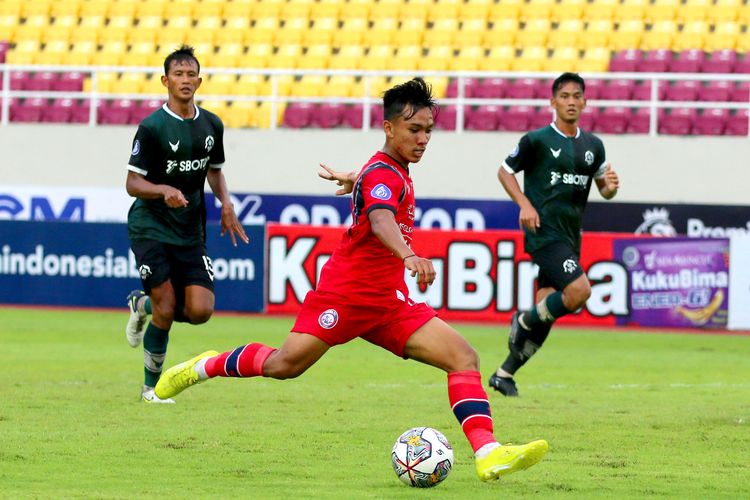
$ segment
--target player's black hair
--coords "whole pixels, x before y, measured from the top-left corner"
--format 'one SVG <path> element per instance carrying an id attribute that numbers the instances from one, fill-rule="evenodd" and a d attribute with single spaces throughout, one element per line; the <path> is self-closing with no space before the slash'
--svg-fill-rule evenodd
<path id="1" fill-rule="evenodd" d="M 403 114 L 408 105 L 410 107 L 408 115 L 403 115 L 404 119 L 409 119 L 419 110 L 426 107 L 435 111 L 437 104 L 432 94 L 432 86 L 419 77 L 417 77 L 404 83 L 395 86 L 386 91 L 383 95 L 384 119 L 390 121 Z"/>
<path id="2" fill-rule="evenodd" d="M 200 73 L 200 64 L 194 53 L 194 48 L 187 45 L 182 45 L 167 56 L 164 62 L 164 73 L 166 76 L 173 61 L 181 62 L 186 61 L 194 61 L 198 68 L 198 73 Z"/>
<path id="3" fill-rule="evenodd" d="M 583 78 L 579 74 L 570 72 L 565 72 L 555 79 L 552 85 L 552 96 L 554 97 L 559 89 L 565 84 L 571 82 L 575 83 L 579 85 L 582 93 L 585 93 L 585 84 Z"/>

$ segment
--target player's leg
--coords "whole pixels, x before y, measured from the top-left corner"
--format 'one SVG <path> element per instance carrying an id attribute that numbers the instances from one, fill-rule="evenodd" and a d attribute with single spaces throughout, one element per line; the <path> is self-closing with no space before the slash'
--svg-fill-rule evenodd
<path id="1" fill-rule="evenodd" d="M 497 480 L 500 476 L 525 469 L 537 463 L 549 449 L 545 440 L 539 440 L 523 445 L 501 445 L 494 437 L 491 411 L 487 395 L 483 387 L 479 370 L 479 360 L 476 352 L 458 332 L 446 323 L 436 317 L 431 319 L 411 335 L 405 346 L 404 352 L 406 356 L 445 370 L 447 375 L 449 401 L 452 409 L 475 453 L 477 473 L 482 481 Z"/>
<path id="2" fill-rule="evenodd" d="M 188 247 L 170 246 L 170 254 L 172 259 L 171 264 L 173 268 L 174 283 L 176 294 L 175 315 L 174 320 L 195 325 L 207 322 L 213 314 L 215 302 L 212 260 L 208 257 L 204 244 Z"/>
<path id="3" fill-rule="evenodd" d="M 184 306 L 182 310 L 184 317 L 188 323 L 195 325 L 204 323 L 208 321 L 214 312 L 215 298 L 214 292 L 206 287 L 202 284 L 187 285 L 184 289 Z"/>

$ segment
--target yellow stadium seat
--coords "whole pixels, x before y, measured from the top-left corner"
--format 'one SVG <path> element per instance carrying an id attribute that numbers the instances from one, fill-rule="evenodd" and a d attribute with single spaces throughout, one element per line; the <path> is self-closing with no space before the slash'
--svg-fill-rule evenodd
<path id="1" fill-rule="evenodd" d="M 399 26 L 398 22 L 394 19 L 380 19 L 376 20 L 368 35 L 372 35 L 367 37 L 368 43 L 375 44 L 384 44 L 398 41 L 397 42 L 401 44 L 421 44 L 426 30 L 426 21 L 422 18 L 403 18 Z"/>
<path id="2" fill-rule="evenodd" d="M 549 0 L 540 0 L 538 1 L 531 1 L 522 7 L 519 13 L 519 19 L 522 21 L 541 19 L 551 19 L 551 13 L 554 7 L 554 2 L 550 2 Z"/>
<path id="3" fill-rule="evenodd" d="M 221 45 L 225 43 L 245 43 L 245 34 L 250 31 L 249 22 L 249 18 L 245 18 L 248 20 L 248 27 L 242 28 L 230 27 L 232 28 L 225 27 L 216 31 L 214 37 L 214 43 Z"/>
<path id="4" fill-rule="evenodd" d="M 518 47 L 541 47 L 546 45 L 548 36 L 551 30 L 551 21 L 546 18 L 538 18 L 536 19 L 530 19 L 526 21 L 524 29 L 519 31 L 516 35 L 515 42 Z"/>
<path id="5" fill-rule="evenodd" d="M 332 49 L 330 45 L 326 44 L 320 44 L 316 45 L 308 46 L 305 51 L 304 56 L 298 59 L 297 66 L 298 68 L 311 69 L 324 69 L 328 68 L 331 57 Z"/>
<path id="6" fill-rule="evenodd" d="M 428 53 L 417 60 L 417 68 L 421 70 L 432 71 L 446 71 L 449 67 L 450 62 L 455 58 L 453 46 L 449 45 L 442 45 L 438 46 L 433 46 L 429 47 Z"/>
<path id="7" fill-rule="evenodd" d="M 511 69 L 511 63 L 516 59 L 516 50 L 513 46 L 507 45 L 502 45 L 489 48 L 487 56 L 480 63 L 480 70 L 485 71 L 507 71 Z"/>
<path id="8" fill-rule="evenodd" d="M 506 45 L 513 45 L 519 30 L 519 21 L 515 18 L 498 18 L 493 21 L 489 29 L 483 34 L 483 43 L 485 47 L 494 47 Z"/>
<path id="9" fill-rule="evenodd" d="M 339 5 L 339 18 L 344 19 L 354 17 L 365 17 L 369 18 L 370 14 L 370 10 L 371 6 L 366 3 L 346 2 Z M 396 14 L 394 17 L 397 17 L 397 11 Z"/>
<path id="10" fill-rule="evenodd" d="M 86 1 L 81 3 L 79 13 L 82 18 L 89 16 L 101 16 L 106 17 L 108 12 L 109 4 L 109 0 L 95 0 L 93 1 Z"/>
<path id="11" fill-rule="evenodd" d="M 447 77 L 429 77 L 427 80 L 430 85 L 432 86 L 433 94 L 436 98 L 441 98 L 445 97 L 447 87 L 450 79 Z"/>
<path id="12" fill-rule="evenodd" d="M 79 17 L 74 15 L 62 15 L 62 14 L 55 17 L 51 27 L 77 27 L 79 23 Z"/>
<path id="13" fill-rule="evenodd" d="M 16 46 L 8 50 L 5 62 L 8 64 L 21 64 L 25 65 L 30 64 L 35 64 L 37 55 L 41 52 L 41 46 L 40 42 L 33 40 L 24 40 L 16 43 Z"/>
<path id="14" fill-rule="evenodd" d="M 577 65 L 577 70 L 581 72 L 604 72 L 608 71 L 611 55 L 610 49 L 606 47 L 590 47 L 584 51 Z"/>
<path id="15" fill-rule="evenodd" d="M 481 63 L 485 56 L 485 49 L 480 45 L 475 45 L 473 46 L 464 46 L 459 49 L 455 57 L 449 61 L 448 69 L 452 71 L 477 71 L 481 69 Z"/>
<path id="16" fill-rule="evenodd" d="M 296 44 L 294 45 L 287 45 L 278 47 L 277 52 L 269 59 L 268 66 L 270 68 L 287 69 L 294 69 L 297 65 L 297 61 L 303 54 L 302 45 Z"/>
<path id="17" fill-rule="evenodd" d="M 96 75 L 96 86 L 97 92 L 102 93 L 111 93 L 114 82 L 118 80 L 119 76 L 117 72 L 98 72 Z M 93 79 L 89 80 L 87 79 L 84 83 L 84 91 L 93 90 Z M 90 86 L 87 88 L 86 82 L 88 82 Z"/>
<path id="18" fill-rule="evenodd" d="M 389 61 L 394 57 L 394 48 L 390 45 L 384 44 L 382 45 L 375 45 L 370 47 L 366 56 L 360 63 L 362 70 L 383 70 L 387 69 Z"/>
<path id="19" fill-rule="evenodd" d="M 498 3 L 490 2 L 488 14 L 488 20 L 493 21 L 494 19 L 519 18 L 521 10 L 525 3 L 525 0 L 500 0 Z"/>
<path id="20" fill-rule="evenodd" d="M 579 43 L 583 48 L 594 47 L 603 47 L 607 45 L 611 33 L 614 32 L 614 24 L 612 20 L 608 19 L 596 19 L 588 22 L 587 21 L 585 30 L 579 39 Z"/>
<path id="21" fill-rule="evenodd" d="M 254 74 L 241 74 L 235 84 L 235 90 L 238 95 L 249 96 L 261 95 L 261 89 L 263 89 L 265 85 L 265 76 Z"/>
<path id="22" fill-rule="evenodd" d="M 742 24 L 746 25 L 750 24 L 750 4 L 747 4 L 740 7 L 738 11 L 737 21 Z"/>
<path id="23" fill-rule="evenodd" d="M 409 2 L 403 4 L 399 12 L 401 19 L 414 18 L 425 20 L 427 19 L 428 10 L 432 8 L 432 4 L 420 3 Z"/>
<path id="24" fill-rule="evenodd" d="M 390 3 L 383 3 L 382 1 L 375 3 L 369 11 L 369 19 L 374 20 L 380 18 L 400 18 L 400 4 Z M 345 19 L 352 16 L 345 16 Z"/>
<path id="25" fill-rule="evenodd" d="M 125 16 L 134 17 L 136 12 L 136 2 L 124 2 L 112 1 L 108 3 L 107 14 L 109 18 L 116 17 Z"/>
<path id="26" fill-rule="evenodd" d="M 682 4 L 681 0 L 655 0 L 653 5 L 648 8 L 645 13 L 645 20 L 650 23 L 663 20 L 675 20 L 678 10 Z"/>
<path id="27" fill-rule="evenodd" d="M 268 96 L 274 96 L 274 85 L 276 88 L 276 94 L 279 96 L 286 96 L 290 95 L 291 89 L 296 82 L 295 77 L 291 75 L 274 75 L 266 79 L 261 90 L 261 95 Z"/>
<path id="28" fill-rule="evenodd" d="M 266 129 L 279 127 L 283 121 L 283 117 L 286 105 L 280 102 L 275 104 L 275 117 L 274 114 L 274 105 L 269 102 L 263 102 L 258 105 L 255 115 L 252 117 L 251 126 Z"/>
<path id="29" fill-rule="evenodd" d="M 739 34 L 735 41 L 735 46 L 737 51 L 741 53 L 745 53 L 750 52 L 750 32 L 746 31 Z"/>
<path id="30" fill-rule="evenodd" d="M 215 17 L 213 16 L 221 17 L 223 14 L 223 6 L 225 2 L 213 2 L 201 1 L 193 4 L 192 9 L 192 16 L 196 19 L 200 19 L 204 17 Z"/>
<path id="31" fill-rule="evenodd" d="M 36 64 L 47 65 L 55 65 L 64 64 L 64 58 L 70 49 L 70 45 L 67 40 L 51 40 L 46 43 L 43 50 L 36 55 L 35 62 Z"/>
<path id="32" fill-rule="evenodd" d="M 141 91 L 144 94 L 148 94 L 161 96 L 166 93 L 166 89 L 161 82 L 161 74 L 151 74 L 144 80 L 143 85 Z"/>
<path id="33" fill-rule="evenodd" d="M 38 15 L 48 16 L 50 14 L 52 1 L 50 0 L 35 0 L 31 1 L 26 1 L 22 3 L 21 16 L 27 18 Z"/>
<path id="34" fill-rule="evenodd" d="M 155 1 L 144 1 L 136 4 L 135 15 L 139 20 L 146 17 L 162 17 L 165 15 L 169 15 L 170 13 L 167 7 L 169 5 L 165 2 Z"/>
<path id="35" fill-rule="evenodd" d="M 154 56 L 156 53 L 156 44 L 153 42 L 144 41 L 142 42 L 137 42 L 131 45 L 130 50 L 123 54 L 119 63 L 126 66 L 148 66 L 152 65 Z"/>
<path id="36" fill-rule="evenodd" d="M 124 94 L 137 94 L 142 92 L 146 78 L 145 74 L 137 72 L 125 72 L 120 75 L 118 79 L 112 82 L 109 90 L 111 93 Z"/>
<path id="37" fill-rule="evenodd" d="M 341 1 L 331 2 L 326 2 L 322 1 L 311 5 L 310 16 L 312 19 L 319 18 L 338 18 L 341 7 L 345 2 Z M 368 17 L 366 15 L 359 17 Z"/>
<path id="38" fill-rule="evenodd" d="M 649 0 L 623 0 L 623 3 L 618 6 L 615 10 L 614 16 L 615 20 L 621 21 L 626 20 L 643 20 L 647 9 L 649 5 Z"/>
<path id="39" fill-rule="evenodd" d="M 372 76 L 364 78 L 363 84 L 363 97 L 367 91 L 367 95 L 374 97 L 378 97 L 391 87 L 390 83 L 387 77 L 383 76 Z M 355 95 L 354 97 L 360 97 Z"/>
<path id="40" fill-rule="evenodd" d="M 304 42 L 307 45 L 322 44 L 328 44 L 332 43 L 333 33 L 338 30 L 338 19 L 334 18 L 318 18 L 313 20 L 313 23 L 309 30 L 304 34 Z"/>
<path id="41" fill-rule="evenodd" d="M 218 46 L 217 52 L 209 58 L 206 64 L 212 67 L 221 68 L 233 68 L 239 66 L 240 57 L 244 54 L 245 48 L 243 44 L 235 43 L 226 43 Z"/>
<path id="42" fill-rule="evenodd" d="M 564 47 L 571 47 L 578 46 L 579 38 L 584 38 L 584 23 L 579 19 L 568 19 L 560 22 L 555 30 L 551 31 L 548 38 L 548 45 L 553 48 Z"/>
<path id="43" fill-rule="evenodd" d="M 716 0 L 715 4 L 712 8 L 708 9 L 707 16 L 707 20 L 713 23 L 728 21 L 735 21 L 738 17 L 740 10 L 744 4 L 741 0 Z"/>
<path id="44" fill-rule="evenodd" d="M 229 22 L 231 19 L 238 18 L 250 17 L 252 13 L 255 2 L 250 3 L 242 2 L 225 2 L 223 10 L 223 17 Z"/>
<path id="45" fill-rule="evenodd" d="M 458 4 L 442 3 L 438 3 L 428 10 L 428 20 L 433 22 L 438 19 L 458 19 L 458 15 L 459 9 Z"/>
<path id="46" fill-rule="evenodd" d="M 458 18 L 462 20 L 473 19 L 480 19 L 485 21 L 489 18 L 491 2 L 469 2 L 465 3 L 459 4 Z"/>
<path id="47" fill-rule="evenodd" d="M 589 5 L 586 0 L 560 0 L 562 1 L 553 8 L 550 15 L 553 22 L 559 22 L 570 19 L 581 19 L 584 13 L 584 9 L 587 9 Z"/>
<path id="48" fill-rule="evenodd" d="M 690 49 L 703 49 L 705 40 L 709 34 L 711 26 L 705 21 L 691 21 L 684 24 L 681 31 L 675 33 L 672 41 L 671 48 L 676 51 L 680 51 Z"/>
<path id="49" fill-rule="evenodd" d="M 644 32 L 641 39 L 640 46 L 641 50 L 654 50 L 662 48 L 670 48 L 678 30 L 676 21 L 666 20 L 654 22 L 650 30 Z"/>
<path id="50" fill-rule="evenodd" d="M 222 111 L 221 119 L 227 128 L 246 128 L 251 126 L 256 107 L 256 103 L 251 101 L 234 101 Z"/>
<path id="51" fill-rule="evenodd" d="M 617 30 L 610 34 L 609 42 L 612 50 L 634 49 L 639 48 L 642 36 L 645 30 L 645 26 L 643 20 L 628 20 L 619 22 Z"/>
<path id="52" fill-rule="evenodd" d="M 98 46 L 96 40 L 82 40 L 80 41 L 74 41 L 68 51 L 62 55 L 62 64 L 71 65 L 81 65 L 83 66 L 92 64 L 93 55 L 97 50 Z"/>
<path id="53" fill-rule="evenodd" d="M 578 65 L 580 56 L 578 48 L 572 47 L 563 47 L 559 48 L 556 48 L 552 53 L 543 63 L 542 67 L 544 71 L 557 72 L 578 71 Z"/>
<path id="54" fill-rule="evenodd" d="M 128 30 L 127 34 L 127 38 L 130 43 L 148 42 L 152 43 L 156 43 L 157 35 L 161 28 L 162 27 L 135 27 Z"/>
<path id="55" fill-rule="evenodd" d="M 70 41 L 73 27 L 69 26 L 61 26 L 53 25 L 44 29 L 42 33 L 42 41 L 46 43 L 50 41 L 57 40 L 61 40 Z"/>
<path id="56" fill-rule="evenodd" d="M 20 24 L 15 30 L 14 41 L 17 42 L 28 41 L 41 42 L 44 28 L 39 26 L 31 26 L 24 24 Z"/>
<path id="57" fill-rule="evenodd" d="M 282 45 L 301 44 L 303 40 L 303 36 L 308 30 L 310 22 L 307 17 L 298 17 L 284 20 L 283 26 L 274 32 L 274 45 Z"/>
<path id="58" fill-rule="evenodd" d="M 291 89 L 291 96 L 298 97 L 317 97 L 321 96 L 324 88 L 327 84 L 327 77 L 323 75 L 303 75 L 295 85 Z"/>
<path id="59" fill-rule="evenodd" d="M 278 31 L 281 23 L 280 19 L 277 17 L 264 17 L 256 19 L 252 28 L 252 29 L 247 32 L 245 40 L 249 45 L 260 43 L 264 44 L 269 43 L 273 43 L 276 31 Z"/>
<path id="60" fill-rule="evenodd" d="M 477 46 L 481 45 L 486 31 L 487 31 L 487 22 L 485 19 L 475 18 L 469 18 L 461 21 L 460 29 L 454 33 L 454 45 L 458 48 L 469 46 Z"/>
<path id="61" fill-rule="evenodd" d="M 21 17 L 22 9 L 22 4 L 25 0 L 6 0 L 0 3 L 0 17 L 7 16 L 14 16 L 18 18 Z"/>
<path id="62" fill-rule="evenodd" d="M 724 49 L 735 49 L 738 40 L 742 31 L 741 26 L 738 22 L 730 21 L 715 24 L 713 31 L 707 34 L 704 40 L 703 49 L 709 52 Z"/>
<path id="63" fill-rule="evenodd" d="M 702 20 L 706 19 L 708 12 L 713 6 L 713 0 L 685 0 L 685 4 L 680 7 L 677 12 L 676 18 L 679 22 L 683 22 L 695 20 Z"/>
<path id="64" fill-rule="evenodd" d="M 104 28 L 95 27 L 91 26 L 79 26 L 71 32 L 70 37 L 70 42 L 74 43 L 82 41 L 89 41 L 98 42 L 100 38 L 100 33 Z"/>
<path id="65" fill-rule="evenodd" d="M 586 6 L 585 18 L 589 21 L 597 19 L 614 19 L 615 10 L 619 7 L 619 0 L 596 0 Z"/>
<path id="66" fill-rule="evenodd" d="M 13 36 L 14 33 L 20 23 L 20 16 L 16 14 L 0 13 L 0 40 L 10 40 L 14 39 Z"/>
<path id="67" fill-rule="evenodd" d="M 407 70 L 416 67 L 422 57 L 422 47 L 418 45 L 401 45 L 397 46 L 393 57 L 387 63 L 387 68 L 393 70 Z"/>
<path id="68" fill-rule="evenodd" d="M 361 95 L 361 91 L 355 89 L 358 84 L 354 76 L 346 75 L 333 75 L 328 80 L 321 90 L 320 96 L 331 97 L 349 97 L 356 93 Z"/>
<path id="69" fill-rule="evenodd" d="M 339 46 L 353 44 L 358 44 L 362 42 L 364 36 L 369 28 L 369 21 L 365 18 L 349 18 L 344 20 L 340 29 L 335 31 L 332 35 L 332 40 L 333 44 Z"/>
<path id="70" fill-rule="evenodd" d="M 365 50 L 363 46 L 359 45 L 345 45 L 340 47 L 337 53 L 330 58 L 329 63 L 329 67 L 332 69 L 360 69 L 360 63 L 365 57 Z"/>
<path id="71" fill-rule="evenodd" d="M 234 88 L 236 81 L 236 76 L 232 74 L 220 73 L 212 73 L 203 78 L 204 80 L 200 90 L 202 96 L 211 95 L 215 96 L 220 95 L 229 95 L 233 93 Z"/>
<path id="72" fill-rule="evenodd" d="M 449 45 L 453 43 L 454 34 L 458 31 L 459 25 L 458 19 L 454 18 L 440 18 L 433 22 L 432 28 L 425 31 L 423 35 L 423 42 L 426 46 L 439 45 Z"/>
<path id="73" fill-rule="evenodd" d="M 98 65 L 115 66 L 121 64 L 123 55 L 127 52 L 127 44 L 123 39 L 118 41 L 108 41 L 103 43 L 101 49 L 93 56 L 93 63 Z"/>
<path id="74" fill-rule="evenodd" d="M 308 18 L 310 17 L 311 9 L 311 3 L 307 2 L 296 2 L 292 1 L 281 5 L 281 16 L 286 19 L 295 18 L 299 18 L 303 17 Z"/>
<path id="75" fill-rule="evenodd" d="M 213 99 L 204 100 L 202 97 L 198 103 L 201 108 L 205 109 L 215 114 L 220 117 L 223 122 L 223 117 L 226 113 L 228 108 L 228 102 L 223 100 Z"/>
<path id="76" fill-rule="evenodd" d="M 246 53 L 240 56 L 237 63 L 239 67 L 248 68 L 264 68 L 268 66 L 268 63 L 273 54 L 274 50 L 273 46 L 269 43 L 258 43 L 249 45 Z"/>
<path id="77" fill-rule="evenodd" d="M 57 18 L 63 16 L 72 16 L 76 17 L 79 15 L 82 1 L 80 0 L 57 0 L 51 4 L 51 8 L 50 12 L 53 17 Z"/>
<path id="78" fill-rule="evenodd" d="M 527 72 L 542 71 L 547 61 L 547 48 L 539 46 L 540 47 L 527 47 L 523 48 L 521 54 L 511 62 L 511 67 L 513 71 L 525 71 Z"/>

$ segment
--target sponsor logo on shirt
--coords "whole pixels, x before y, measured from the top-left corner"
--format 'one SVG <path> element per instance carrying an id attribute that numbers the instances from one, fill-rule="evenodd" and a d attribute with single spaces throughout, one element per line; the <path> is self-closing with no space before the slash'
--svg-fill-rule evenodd
<path id="1" fill-rule="evenodd" d="M 377 185 L 372 189 L 370 193 L 372 197 L 383 200 L 389 200 L 392 196 L 390 189 L 386 185 L 381 183 Z"/>
<path id="2" fill-rule="evenodd" d="M 580 174 L 562 173 L 554 171 L 551 173 L 550 184 L 555 185 L 561 183 L 568 185 L 573 185 L 578 186 L 585 187 L 588 183 L 590 176 Z"/>
<path id="3" fill-rule="evenodd" d="M 135 139 L 133 145 L 132 152 L 130 153 L 134 156 L 137 156 L 140 152 L 140 143 L 138 139 Z"/>
<path id="4" fill-rule="evenodd" d="M 193 160 L 184 160 L 180 161 L 176 160 L 167 160 L 167 166 L 166 173 L 168 174 L 172 172 L 175 168 L 178 168 L 179 172 L 187 172 L 201 170 L 205 170 L 209 160 L 209 157 L 205 157 L 205 158 Z"/>
<path id="5" fill-rule="evenodd" d="M 319 315 L 318 321 L 320 326 L 325 329 L 330 329 L 336 326 L 338 322 L 338 312 L 334 309 L 328 309 Z"/>

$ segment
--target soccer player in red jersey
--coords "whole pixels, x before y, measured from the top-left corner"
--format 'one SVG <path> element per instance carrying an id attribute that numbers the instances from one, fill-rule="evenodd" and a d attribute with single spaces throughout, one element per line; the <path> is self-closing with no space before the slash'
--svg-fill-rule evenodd
<path id="1" fill-rule="evenodd" d="M 387 90 L 383 96 L 385 144 L 358 173 L 339 173 L 327 168 L 320 175 L 343 186 L 338 194 L 352 193 L 352 225 L 346 230 L 339 245 L 323 268 L 317 287 L 306 296 L 291 332 L 278 350 L 255 342 L 221 354 L 211 350 L 167 370 L 154 390 L 160 398 L 172 397 L 188 387 L 213 377 L 266 377 L 285 379 L 300 376 L 332 347 L 360 337 L 401 357 L 413 359 L 447 371 L 448 394 L 451 407 L 475 453 L 477 473 L 483 481 L 498 479 L 503 475 L 530 467 L 539 461 L 549 448 L 545 440 L 539 440 L 523 445 L 499 445 L 493 434 L 493 423 L 486 393 L 482 386 L 477 353 L 457 331 L 440 319 L 429 305 L 412 301 L 404 279 L 404 267 L 422 284 L 431 285 L 437 275 L 432 262 L 415 254 L 410 247 L 414 223 L 415 199 L 409 165 L 420 161 L 430 139 L 433 127 L 433 111 L 436 107 L 429 85 L 419 77 Z"/>

